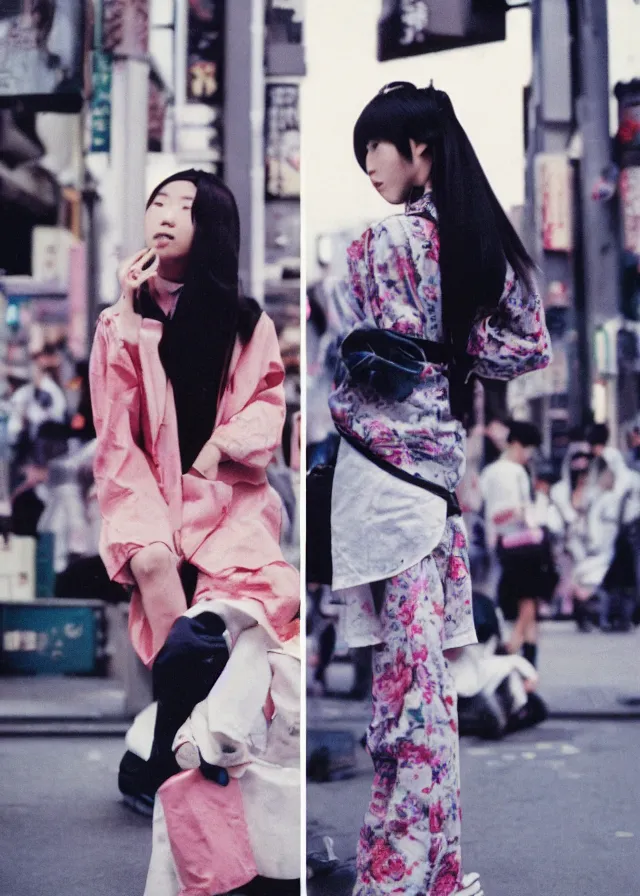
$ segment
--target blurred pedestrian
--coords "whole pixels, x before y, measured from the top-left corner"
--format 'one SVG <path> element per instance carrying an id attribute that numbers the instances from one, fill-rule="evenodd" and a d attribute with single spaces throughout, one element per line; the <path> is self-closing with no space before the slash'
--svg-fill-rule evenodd
<path id="1" fill-rule="evenodd" d="M 400 81 L 386 86 L 364 109 L 354 128 L 355 158 L 385 201 L 405 209 L 369 229 L 349 248 L 350 284 L 342 309 L 344 376 L 329 403 L 341 440 L 333 481 L 332 532 L 333 585 L 345 603 L 347 644 L 361 646 L 373 643 L 373 718 L 366 741 L 376 770 L 371 802 L 360 836 L 354 896 L 380 896 L 401 891 L 445 896 L 482 893 L 478 875 L 463 875 L 461 867 L 459 769 L 455 686 L 446 656 L 475 641 L 466 533 L 455 493 L 464 468 L 464 425 L 473 401 L 473 375 L 506 380 L 549 363 L 549 337 L 532 275 L 533 264 L 496 199 L 446 93 Z"/>
<path id="2" fill-rule="evenodd" d="M 574 587 L 574 572 L 576 565 L 581 563 L 588 554 L 588 514 L 598 492 L 593 474 L 593 456 L 590 444 L 581 438 L 575 438 L 569 445 L 562 467 L 560 480 L 551 487 L 550 496 L 554 509 L 559 515 L 561 522 L 564 562 L 562 566 L 560 589 L 562 595 L 570 604 L 577 627 L 582 631 L 589 631 L 591 627 L 588 616 L 587 602 L 589 595 Z"/>
<path id="3" fill-rule="evenodd" d="M 49 358 L 45 349 L 41 348 L 33 352 L 31 359 L 30 381 L 15 390 L 9 400 L 9 414 L 8 429 L 10 442 L 16 453 L 16 463 L 22 463 L 34 448 L 40 425 L 49 422 L 62 424 L 66 421 L 67 401 L 63 391 L 47 370 Z"/>
<path id="4" fill-rule="evenodd" d="M 573 576 L 574 592 L 583 605 L 593 598 L 597 598 L 599 605 L 600 626 L 604 631 L 610 628 L 610 616 L 614 597 L 618 597 L 621 604 L 622 627 L 628 630 L 635 607 L 635 594 L 638 558 L 638 543 L 626 546 L 625 557 L 615 555 L 621 551 L 619 537 L 624 528 L 635 524 L 640 516 L 640 475 L 627 467 L 621 452 L 611 447 L 604 447 L 596 463 L 596 483 L 597 491 L 588 509 L 584 554 L 574 568 Z M 617 569 L 611 569 L 617 558 Z"/>
<path id="5" fill-rule="evenodd" d="M 274 325 L 255 301 L 241 296 L 238 273 L 240 232 L 236 200 L 220 179 L 202 170 L 179 172 L 156 186 L 147 203 L 144 225 L 147 248 L 124 263 L 120 272 L 122 292 L 118 303 L 100 315 L 90 361 L 91 394 L 97 439 L 95 477 L 102 518 L 101 553 L 111 579 L 133 587 L 130 608 L 130 637 L 139 656 L 153 671 L 154 691 L 158 704 L 150 762 L 152 785 L 157 789 L 154 835 L 168 842 L 186 890 L 218 892 L 220 879 L 237 887 L 249 882 L 257 872 L 248 848 L 247 819 L 235 800 L 235 837 L 228 842 L 225 868 L 203 847 L 200 832 L 229 838 L 211 783 L 229 783 L 229 776 L 205 765 L 182 774 L 173 752 L 176 731 L 213 689 L 234 643 L 247 628 L 258 628 L 275 650 L 298 633 L 299 581 L 297 571 L 284 561 L 280 548 L 281 502 L 267 482 L 266 469 L 281 438 L 285 414 L 284 373 Z M 182 787 L 189 803 L 197 798 L 200 809 L 199 831 L 182 827 L 173 799 Z M 152 859 L 145 896 L 159 893 Z M 298 843 L 273 841 L 272 850 L 287 856 Z M 166 894 L 179 894 L 176 880 L 165 876 Z"/>
<path id="6" fill-rule="evenodd" d="M 527 468 L 541 442 L 540 432 L 534 424 L 515 420 L 510 426 L 506 449 L 499 460 L 485 468 L 481 477 L 481 486 L 484 499 L 489 543 L 496 551 L 502 569 L 498 590 L 498 600 L 506 619 L 515 622 L 508 644 L 509 652 L 515 654 L 522 650 L 524 656 L 535 668 L 537 661 L 538 629 L 537 619 L 539 602 L 551 600 L 556 581 L 546 524 L 537 519 L 531 480 Z"/>

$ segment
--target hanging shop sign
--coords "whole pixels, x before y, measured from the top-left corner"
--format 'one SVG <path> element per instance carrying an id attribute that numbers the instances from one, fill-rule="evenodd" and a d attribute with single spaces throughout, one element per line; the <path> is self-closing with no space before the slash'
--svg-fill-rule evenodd
<path id="1" fill-rule="evenodd" d="M 300 136 L 299 89 L 296 84 L 280 84 L 270 83 L 266 89 L 265 115 L 266 185 L 266 199 L 291 199 L 300 197 Z"/>
<path id="2" fill-rule="evenodd" d="M 535 160 L 536 233 L 544 251 L 572 252 L 573 247 L 573 216 L 572 211 L 573 193 L 572 172 L 567 155 L 559 153 L 538 153 Z"/>
<path id="3" fill-rule="evenodd" d="M 81 110 L 83 103 L 85 53 L 87 48 L 87 9 L 85 0 L 43 0 L 37 3 L 11 3 L 7 15 L 4 9 L 0 21 L 0 106 L 11 106 L 19 103 L 31 110 L 76 113 Z"/>
<path id="4" fill-rule="evenodd" d="M 506 39 L 506 5 L 503 0 L 484 0 L 480 3 L 475 0 L 384 0 L 382 13 L 378 23 L 378 44 L 377 59 L 382 61 Z"/>

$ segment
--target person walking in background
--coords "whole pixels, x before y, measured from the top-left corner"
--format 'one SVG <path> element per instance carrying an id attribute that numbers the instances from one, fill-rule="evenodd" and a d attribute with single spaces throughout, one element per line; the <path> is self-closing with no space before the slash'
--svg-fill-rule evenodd
<path id="1" fill-rule="evenodd" d="M 560 480 L 552 486 L 550 493 L 551 500 L 562 521 L 563 558 L 560 591 L 562 595 L 568 602 L 579 630 L 587 632 L 591 628 L 588 617 L 587 600 L 590 594 L 575 588 L 575 568 L 587 557 L 588 531 L 588 514 L 596 495 L 596 488 L 592 474 L 593 464 L 593 456 L 590 444 L 583 439 L 581 435 L 575 433 L 563 462 Z"/>
<path id="2" fill-rule="evenodd" d="M 496 551 L 502 570 L 498 591 L 498 601 L 506 619 L 515 622 L 508 644 L 509 653 L 517 654 L 522 649 L 524 657 L 535 667 L 537 660 L 538 626 L 537 613 L 540 599 L 550 600 L 555 584 L 550 568 L 551 554 L 546 531 L 535 518 L 533 489 L 527 467 L 541 442 L 540 433 L 536 426 L 528 422 L 514 421 L 510 427 L 507 447 L 500 459 L 486 467 L 481 476 L 481 488 L 484 500 L 489 545 Z"/>
<path id="3" fill-rule="evenodd" d="M 66 418 L 67 404 L 65 394 L 48 371 L 47 366 L 48 356 L 43 347 L 32 354 L 32 365 L 30 381 L 19 387 L 9 398 L 9 413 L 8 430 L 10 443 L 15 450 L 15 464 L 20 464 L 33 451 L 40 427 L 46 423 L 64 424 Z"/>
<path id="4" fill-rule="evenodd" d="M 532 273 L 533 265 L 493 193 L 446 92 L 398 81 L 384 87 L 362 112 L 353 130 L 356 160 L 382 198 L 405 209 L 370 228 L 349 249 L 350 288 L 341 307 L 345 374 L 329 400 L 333 419 L 341 438 L 333 483 L 331 521 L 333 586 L 344 602 L 346 642 L 354 646 L 373 645 L 373 718 L 366 737 L 375 772 L 371 801 L 359 838 L 355 896 L 482 894 L 478 874 L 463 875 L 460 836 L 461 813 L 455 684 L 447 661 L 451 651 L 475 642 L 467 538 L 455 492 L 465 468 L 465 420 L 473 402 L 473 375 L 505 380 L 549 364 L 550 340 Z"/>

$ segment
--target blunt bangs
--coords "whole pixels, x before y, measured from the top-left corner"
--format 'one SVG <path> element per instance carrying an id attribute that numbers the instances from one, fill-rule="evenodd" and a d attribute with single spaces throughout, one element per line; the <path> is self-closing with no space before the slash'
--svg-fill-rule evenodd
<path id="1" fill-rule="evenodd" d="M 353 138 L 355 155 L 361 169 L 366 173 L 366 166 L 367 144 L 374 140 L 393 143 L 401 154 L 410 157 L 409 139 L 406 132 L 407 116 L 407 109 L 404 103 L 400 104 L 397 96 L 391 100 L 392 94 L 376 96 L 369 102 L 360 115 L 355 125 Z"/>
<path id="2" fill-rule="evenodd" d="M 411 159 L 410 139 L 427 142 L 433 141 L 438 135 L 439 126 L 435 102 L 426 91 L 409 85 L 398 89 L 392 89 L 386 93 L 379 93 L 366 106 L 355 124 L 353 141 L 355 156 L 362 170 L 366 172 L 367 144 L 372 140 L 391 142 L 406 159 Z"/>

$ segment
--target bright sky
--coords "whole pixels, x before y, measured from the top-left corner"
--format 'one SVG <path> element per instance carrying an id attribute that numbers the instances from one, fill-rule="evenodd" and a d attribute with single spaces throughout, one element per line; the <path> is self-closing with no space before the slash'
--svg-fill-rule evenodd
<path id="1" fill-rule="evenodd" d="M 316 275 L 316 238 L 321 234 L 360 226 L 392 212 L 392 208 L 377 195 L 357 165 L 352 151 L 352 130 L 359 113 L 381 86 L 393 80 L 411 80 L 424 87 L 432 78 L 436 86 L 447 91 L 498 196 L 505 207 L 521 204 L 524 198 L 523 91 L 531 76 L 531 23 L 528 9 L 511 10 L 507 17 L 507 38 L 505 42 L 381 63 L 376 61 L 376 26 L 383 0 L 307 0 L 305 22 L 307 77 L 303 80 L 302 128 L 303 199 L 307 275 L 311 281 Z M 640 76 L 640 7 L 631 0 L 608 0 L 610 27 L 610 83 Z"/>

